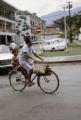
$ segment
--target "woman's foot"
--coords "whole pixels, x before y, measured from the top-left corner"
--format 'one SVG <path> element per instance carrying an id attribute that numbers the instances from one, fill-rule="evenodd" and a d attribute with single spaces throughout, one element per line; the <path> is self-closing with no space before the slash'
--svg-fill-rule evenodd
<path id="1" fill-rule="evenodd" d="M 29 87 L 35 84 L 33 81 L 24 80 L 23 83 L 27 84 Z"/>
<path id="2" fill-rule="evenodd" d="M 31 86 L 35 84 L 33 81 L 28 81 L 27 85 L 30 87 Z"/>

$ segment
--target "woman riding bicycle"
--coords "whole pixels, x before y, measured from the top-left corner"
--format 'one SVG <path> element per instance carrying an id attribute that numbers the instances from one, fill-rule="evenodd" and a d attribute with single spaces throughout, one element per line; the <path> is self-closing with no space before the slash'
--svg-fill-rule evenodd
<path id="1" fill-rule="evenodd" d="M 32 41 L 30 37 L 31 36 L 24 36 L 24 39 L 25 43 L 23 47 L 21 48 L 19 58 L 19 64 L 26 70 L 28 75 L 28 79 L 24 81 L 27 82 L 28 85 L 30 86 L 34 84 L 31 80 L 31 76 L 33 73 L 33 61 L 35 61 L 37 60 L 33 57 L 35 56 L 36 57 L 40 59 L 41 60 L 43 60 L 35 51 L 32 45 Z M 34 55 L 34 56 L 33 56 L 33 55 Z"/>
<path id="2" fill-rule="evenodd" d="M 31 38 L 29 37 L 24 37 L 25 43 L 25 44 L 21 50 L 20 49 L 19 62 L 17 57 L 18 53 L 18 49 L 14 48 L 16 49 L 12 50 L 14 52 L 12 52 L 14 56 L 12 61 L 13 67 L 14 68 L 10 71 L 9 76 L 9 81 L 12 88 L 17 91 L 21 91 L 25 89 L 27 85 L 28 86 L 32 86 L 34 84 L 33 81 L 36 80 L 38 85 L 42 91 L 46 93 L 51 94 L 58 90 L 59 86 L 59 80 L 58 75 L 47 65 L 49 64 L 45 65 L 45 70 L 43 70 L 44 68 L 44 63 L 43 65 L 43 69 L 41 69 L 42 65 L 41 62 L 39 67 L 37 67 L 39 64 L 38 65 L 33 67 L 33 61 L 35 61 L 34 55 L 35 56 L 41 60 L 44 60 L 41 57 L 36 54 L 33 48 Z M 34 71 L 34 75 L 31 80 L 31 76 Z M 37 65 L 37 62 L 36 63 Z"/>

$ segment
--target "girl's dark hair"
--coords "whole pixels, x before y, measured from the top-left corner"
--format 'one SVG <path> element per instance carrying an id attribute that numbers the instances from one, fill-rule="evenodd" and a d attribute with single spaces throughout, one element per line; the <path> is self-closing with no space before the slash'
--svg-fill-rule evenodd
<path id="1" fill-rule="evenodd" d="M 24 40 L 26 43 L 30 42 L 31 37 L 29 36 L 24 36 Z"/>
<path id="2" fill-rule="evenodd" d="M 14 48 L 16 49 L 12 50 L 12 54 L 14 54 L 15 51 L 19 49 L 18 48 Z"/>

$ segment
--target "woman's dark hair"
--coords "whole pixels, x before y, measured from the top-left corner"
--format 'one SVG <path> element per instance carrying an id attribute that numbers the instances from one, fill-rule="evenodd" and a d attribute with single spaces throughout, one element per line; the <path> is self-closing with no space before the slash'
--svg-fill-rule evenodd
<path id="1" fill-rule="evenodd" d="M 31 38 L 30 36 L 24 36 L 24 41 L 27 43 L 29 43 Z"/>

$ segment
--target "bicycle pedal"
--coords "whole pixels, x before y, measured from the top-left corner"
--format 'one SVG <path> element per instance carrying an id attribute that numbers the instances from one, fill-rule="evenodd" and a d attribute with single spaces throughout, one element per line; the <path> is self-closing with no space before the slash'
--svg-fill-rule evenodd
<path id="1" fill-rule="evenodd" d="M 18 77 L 16 80 L 17 82 L 20 81 L 21 81 Z"/>
<path id="2" fill-rule="evenodd" d="M 30 87 L 36 83 L 30 83 L 26 85 L 28 86 L 29 87 Z"/>

